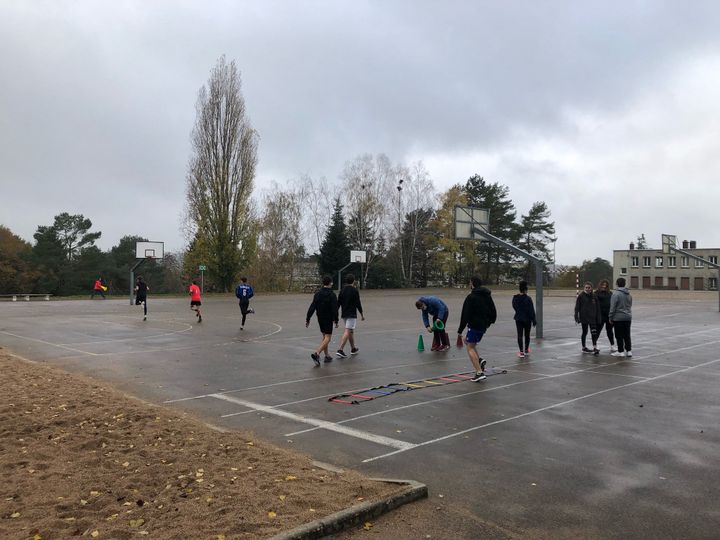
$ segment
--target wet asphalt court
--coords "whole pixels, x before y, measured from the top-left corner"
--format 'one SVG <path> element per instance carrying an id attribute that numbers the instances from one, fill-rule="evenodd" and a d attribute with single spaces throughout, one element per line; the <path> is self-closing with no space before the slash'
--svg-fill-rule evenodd
<path id="1" fill-rule="evenodd" d="M 417 352 L 421 313 L 413 307 L 418 291 L 361 292 L 367 320 L 358 324 L 357 339 L 361 354 L 315 367 L 309 355 L 320 339 L 315 320 L 307 330 L 303 322 L 311 295 L 261 295 L 250 304 L 257 310 L 240 332 L 238 305 L 230 296 L 203 299 L 203 324 L 197 324 L 186 298 L 150 299 L 148 321 L 143 323 L 141 308 L 128 306 L 128 299 L 0 303 L 0 346 L 26 358 L 45 362 L 111 382 L 120 389 L 151 402 L 189 411 L 212 425 L 251 431 L 279 445 L 312 455 L 316 459 L 376 476 L 416 479 L 429 485 L 430 493 L 489 522 L 531 535 L 618 538 L 718 538 L 720 527 L 720 323 L 717 293 L 700 293 L 683 300 L 652 300 L 635 293 L 632 359 L 612 358 L 604 332 L 599 342 L 602 353 L 598 357 L 580 354 L 579 329 L 572 320 L 574 297 L 545 297 L 545 339 L 534 343 L 530 359 L 518 360 L 509 291 L 493 293 L 500 317 L 479 346 L 489 365 L 508 370 L 481 383 L 466 381 L 400 392 L 355 405 L 329 402 L 327 398 L 391 383 L 427 380 L 472 370 L 465 351 L 454 347 L 449 353 L 430 353 L 430 334 L 424 333 L 426 352 Z M 454 345 L 464 290 L 437 291 L 450 305 L 449 331 Z M 335 331 L 330 350 L 336 351 L 341 329 Z"/>

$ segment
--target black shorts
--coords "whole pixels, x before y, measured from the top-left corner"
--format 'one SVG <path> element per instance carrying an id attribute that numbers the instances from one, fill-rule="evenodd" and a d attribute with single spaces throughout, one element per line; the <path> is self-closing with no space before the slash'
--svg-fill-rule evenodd
<path id="1" fill-rule="evenodd" d="M 333 330 L 333 321 L 326 321 L 318 320 L 319 325 L 321 333 L 324 334 L 332 334 Z"/>
<path id="2" fill-rule="evenodd" d="M 197 301 L 193 300 L 190 304 L 191 307 L 197 306 L 201 306 L 201 301 Z"/>
<path id="3" fill-rule="evenodd" d="M 136 297 L 135 304 L 136 305 L 140 305 L 144 302 L 146 302 L 146 297 Z"/>

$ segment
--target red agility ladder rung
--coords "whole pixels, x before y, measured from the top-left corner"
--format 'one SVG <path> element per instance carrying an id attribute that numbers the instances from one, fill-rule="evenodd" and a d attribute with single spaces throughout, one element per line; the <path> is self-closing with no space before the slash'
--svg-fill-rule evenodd
<path id="1" fill-rule="evenodd" d="M 452 382 L 460 382 L 460 379 L 454 379 L 447 377 L 439 377 L 440 381 L 441 380 Z"/>

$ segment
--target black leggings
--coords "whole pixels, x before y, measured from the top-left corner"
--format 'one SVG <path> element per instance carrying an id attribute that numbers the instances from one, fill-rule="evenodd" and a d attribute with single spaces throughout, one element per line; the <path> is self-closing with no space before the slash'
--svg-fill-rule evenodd
<path id="1" fill-rule="evenodd" d="M 632 351 L 631 336 L 631 321 L 615 321 L 613 324 L 617 341 L 618 352 Z"/>
<path id="2" fill-rule="evenodd" d="M 607 316 L 603 316 L 602 322 L 598 328 L 598 337 L 602 332 L 604 326 L 605 328 L 608 339 L 611 346 L 614 346 L 615 342 L 613 330 L 613 326 L 610 324 Z"/>
<path id="3" fill-rule="evenodd" d="M 581 339 L 582 347 L 585 348 L 586 346 L 586 338 L 588 333 L 588 329 L 590 329 L 592 344 L 595 349 L 597 343 L 598 335 L 598 329 L 596 325 L 587 323 L 581 323 L 582 329 Z"/>
<path id="4" fill-rule="evenodd" d="M 525 352 L 529 350 L 530 340 L 530 334 L 532 322 L 528 321 L 527 322 L 521 321 L 516 321 L 517 337 L 517 341 L 520 352 Z M 523 336 L 524 338 L 524 347 L 523 344 Z"/>
<path id="5" fill-rule="evenodd" d="M 239 306 L 241 311 L 242 317 L 241 327 L 242 325 L 243 327 L 246 321 L 246 316 L 248 312 L 249 304 L 249 300 L 244 298 L 239 300 Z"/>

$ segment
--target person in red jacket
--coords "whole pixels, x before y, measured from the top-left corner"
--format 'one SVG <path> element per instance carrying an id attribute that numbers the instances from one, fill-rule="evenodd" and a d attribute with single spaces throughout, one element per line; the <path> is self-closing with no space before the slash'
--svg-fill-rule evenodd
<path id="1" fill-rule="evenodd" d="M 201 292 L 195 280 L 193 280 L 191 285 L 189 288 L 189 293 L 191 297 L 190 309 L 196 312 L 197 322 L 200 323 L 202 322 L 202 317 L 200 309 L 201 303 Z"/>
<path id="2" fill-rule="evenodd" d="M 94 285 L 93 290 L 91 294 L 91 299 L 93 299 L 95 295 L 95 294 L 99 294 L 103 299 L 106 299 L 104 292 L 104 291 L 108 289 L 103 285 L 102 278 L 100 277 L 95 281 Z"/>

